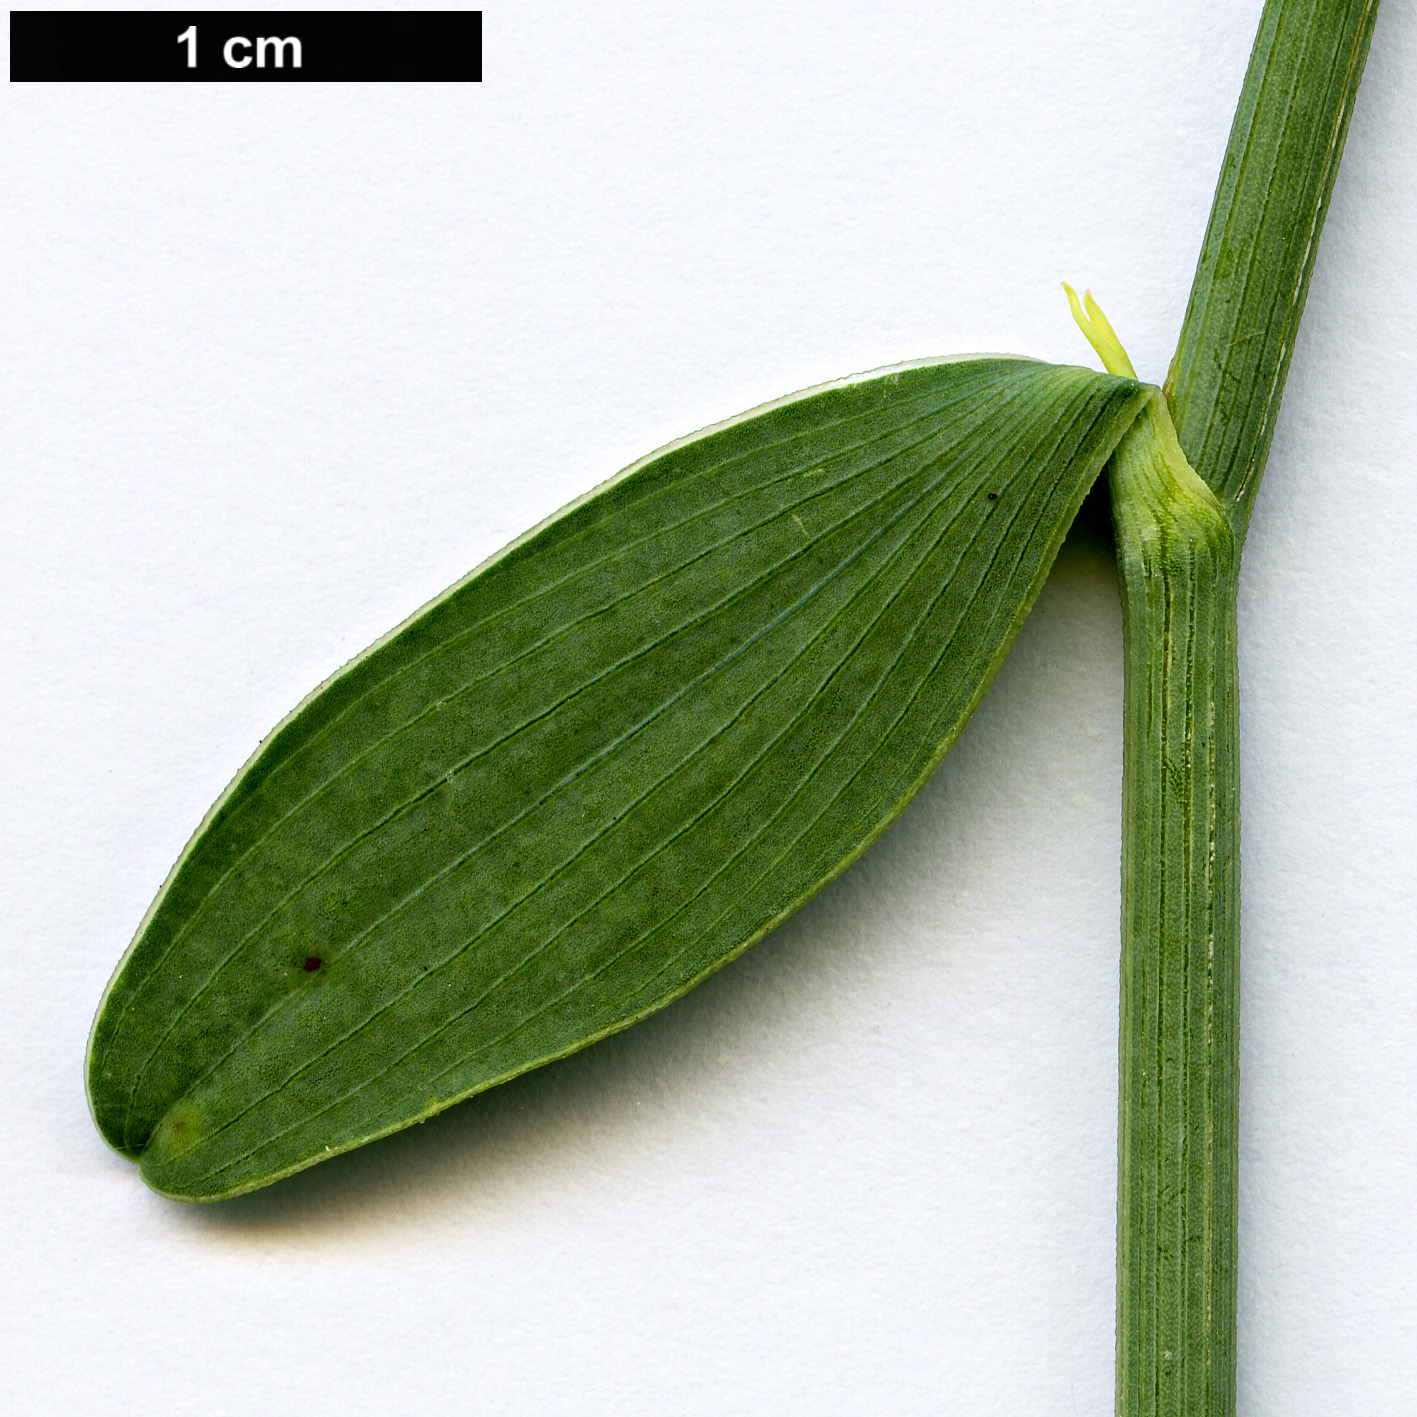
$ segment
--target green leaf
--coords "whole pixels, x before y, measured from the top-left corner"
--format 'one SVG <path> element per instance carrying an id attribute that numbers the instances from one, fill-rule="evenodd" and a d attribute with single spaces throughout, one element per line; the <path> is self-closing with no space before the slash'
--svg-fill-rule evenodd
<path id="1" fill-rule="evenodd" d="M 388 1132 L 623 1027 L 668 1003 L 776 925 L 860 854 L 920 789 L 978 703 L 1040 588 L 1081 498 L 1147 395 L 1134 381 L 1020 359 L 992 357 L 901 366 L 788 397 L 662 449 L 514 543 L 327 682 L 269 737 L 217 803 L 179 860 L 109 987 L 89 1040 L 89 1096 L 98 1127 L 159 1192 L 194 1200 L 237 1194 Z"/>

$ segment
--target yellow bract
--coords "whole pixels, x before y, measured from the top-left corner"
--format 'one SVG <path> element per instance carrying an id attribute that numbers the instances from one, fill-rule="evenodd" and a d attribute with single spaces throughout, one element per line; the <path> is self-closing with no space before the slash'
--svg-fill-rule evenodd
<path id="1" fill-rule="evenodd" d="M 1080 302 L 1074 289 L 1064 282 L 1062 287 L 1066 293 L 1074 319 L 1103 362 L 1104 368 L 1112 374 L 1133 379 L 1138 378 L 1131 361 L 1109 321 L 1089 291 Z"/>

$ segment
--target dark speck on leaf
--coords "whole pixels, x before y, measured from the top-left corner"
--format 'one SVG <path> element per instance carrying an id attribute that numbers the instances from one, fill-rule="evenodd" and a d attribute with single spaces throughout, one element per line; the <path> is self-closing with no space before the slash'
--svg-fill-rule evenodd
<path id="1" fill-rule="evenodd" d="M 996 501 L 998 498 L 998 493 L 990 491 L 987 495 L 988 500 L 992 501 Z"/>
<path id="2" fill-rule="evenodd" d="M 316 956 L 310 956 L 305 959 L 303 967 L 306 972 L 313 972 L 319 970 L 322 964 L 321 958 Z"/>

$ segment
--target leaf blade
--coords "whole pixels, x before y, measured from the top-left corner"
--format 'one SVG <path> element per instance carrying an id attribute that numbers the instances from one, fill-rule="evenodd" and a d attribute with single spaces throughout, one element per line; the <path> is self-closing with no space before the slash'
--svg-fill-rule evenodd
<path id="1" fill-rule="evenodd" d="M 796 395 L 663 449 L 511 546 L 327 683 L 271 736 L 211 813 L 156 901 L 101 1007 L 90 1046 L 90 1099 L 101 1130 L 164 1192 L 192 1199 L 238 1193 L 409 1122 L 645 1016 L 748 946 L 857 856 L 917 791 L 977 703 L 1038 590 L 1081 497 L 1145 395 L 1131 382 L 1026 360 L 926 362 Z"/>

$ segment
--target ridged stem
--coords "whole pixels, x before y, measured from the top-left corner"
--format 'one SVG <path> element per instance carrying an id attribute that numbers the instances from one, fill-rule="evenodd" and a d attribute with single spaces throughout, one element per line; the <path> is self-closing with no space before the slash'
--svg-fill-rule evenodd
<path id="1" fill-rule="evenodd" d="M 1125 667 L 1116 1413 L 1121 1417 L 1234 1417 L 1236 1337 L 1239 870 L 1236 586 L 1239 555 L 1270 444 L 1322 229 L 1377 14 L 1379 0 L 1267 0 L 1238 106 L 1178 348 L 1165 387 L 1114 453 L 1110 474 L 1124 609 Z M 1093 319 L 1090 336 L 1110 369 L 1119 357 L 1105 319 Z"/>
<path id="2" fill-rule="evenodd" d="M 1242 542 L 1266 460 L 1326 215 L 1378 12 L 1378 0 L 1267 0 L 1235 115 L 1177 349 L 1165 387 L 1180 443 L 1198 474 L 1214 489 Z"/>
<path id="3" fill-rule="evenodd" d="M 1118 1246 L 1117 1411 L 1123 1417 L 1232 1417 L 1235 1402 L 1238 924 L 1238 789 L 1236 739 L 1236 538 L 1216 498 L 1186 463 L 1159 392 L 1115 453 L 1110 472 L 1124 607 L 1125 716 Z"/>

